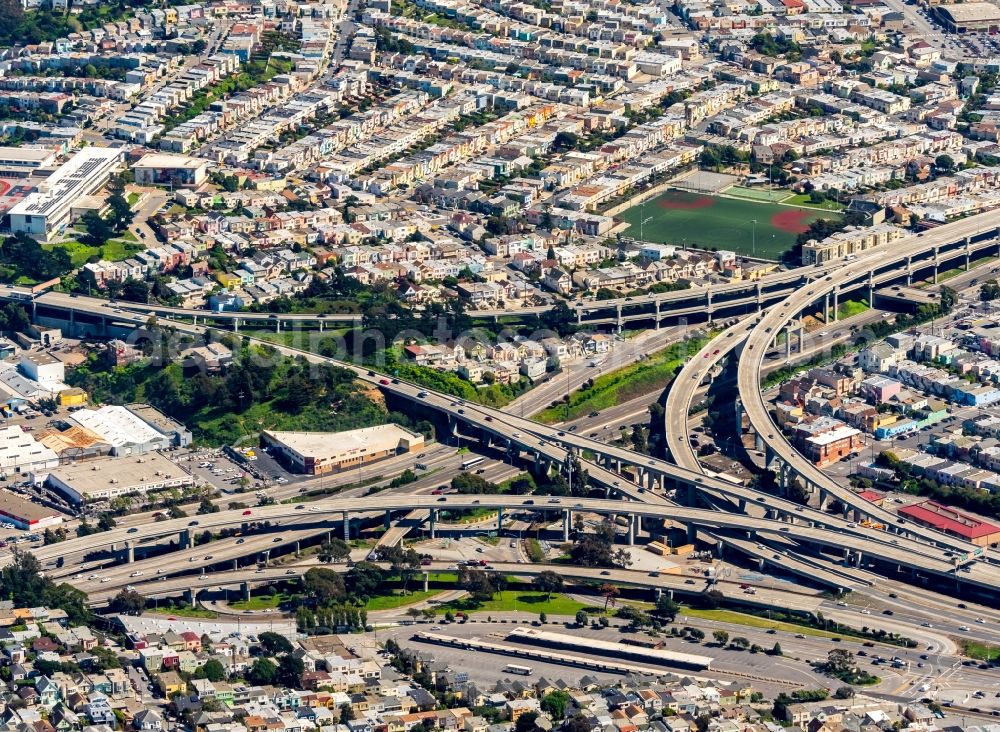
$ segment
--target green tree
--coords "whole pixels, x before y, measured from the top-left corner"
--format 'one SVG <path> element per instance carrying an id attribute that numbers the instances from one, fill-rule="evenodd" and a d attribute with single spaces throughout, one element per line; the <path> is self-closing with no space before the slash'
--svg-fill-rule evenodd
<path id="1" fill-rule="evenodd" d="M 949 173 L 953 172 L 956 166 L 954 159 L 950 155 L 944 154 L 936 156 L 934 164 L 936 169 L 944 173 Z"/>
<path id="2" fill-rule="evenodd" d="M 980 300 L 985 302 L 995 300 L 1000 298 L 1000 283 L 994 278 L 990 278 L 980 285 L 979 294 Z"/>
<path id="3" fill-rule="evenodd" d="M 247 677 L 250 682 L 257 685 L 273 685 L 277 677 L 277 667 L 270 659 L 261 657 L 256 659 L 248 672 Z"/>
<path id="4" fill-rule="evenodd" d="M 853 687 L 846 685 L 837 688 L 834 693 L 834 697 L 838 699 L 852 699 L 855 695 L 855 690 Z"/>
<path id="5" fill-rule="evenodd" d="M 355 719 L 355 715 L 354 710 L 351 704 L 346 702 L 339 707 L 339 722 L 342 724 Z"/>
<path id="6" fill-rule="evenodd" d="M 258 636 L 259 643 L 266 653 L 273 656 L 283 654 L 290 654 L 293 650 L 293 645 L 285 636 L 269 631 L 263 631 Z"/>
<path id="7" fill-rule="evenodd" d="M 350 557 L 350 546 L 342 539 L 334 537 L 329 541 L 325 542 L 321 546 L 317 557 L 323 562 L 341 562 Z"/>
<path id="8" fill-rule="evenodd" d="M 557 593 L 562 590 L 564 583 L 562 576 L 555 572 L 550 570 L 544 570 L 533 578 L 532 583 L 537 590 L 546 594 L 546 600 L 550 599 L 552 593 Z"/>
<path id="9" fill-rule="evenodd" d="M 521 714 L 515 723 L 515 732 L 536 732 L 539 728 L 536 723 L 538 716 L 538 712 L 529 711 Z"/>
<path id="10" fill-rule="evenodd" d="M 555 720 L 562 720 L 565 716 L 566 710 L 571 697 L 568 692 L 558 690 L 549 693 L 542 698 L 540 705 L 541 709 L 547 713 Z"/>
<path id="11" fill-rule="evenodd" d="M 712 633 L 715 643 L 721 647 L 725 647 L 729 642 L 729 633 L 723 630 L 716 630 Z"/>
<path id="12" fill-rule="evenodd" d="M 604 599 L 604 605 L 603 612 L 607 613 L 608 605 L 615 606 L 616 599 L 620 594 L 620 590 L 616 586 L 609 583 L 603 583 L 599 588 L 599 593 Z"/>
<path id="13" fill-rule="evenodd" d="M 279 657 L 277 673 L 277 681 L 281 684 L 290 688 L 301 688 L 301 677 L 305 670 L 303 660 L 289 653 Z"/>
<path id="14" fill-rule="evenodd" d="M 86 231 L 86 243 L 96 246 L 100 246 L 106 243 L 115 233 L 113 228 L 100 214 L 93 210 L 85 212 L 81 219 Z"/>
<path id="15" fill-rule="evenodd" d="M 588 618 L 587 613 L 582 610 L 578 610 L 575 616 L 575 620 L 577 625 L 583 626 L 587 624 Z"/>
<path id="16" fill-rule="evenodd" d="M 206 662 L 202 668 L 205 678 L 213 682 L 219 682 L 225 680 L 227 676 L 225 668 L 219 660 L 211 659 Z"/>
<path id="17" fill-rule="evenodd" d="M 126 230 L 134 219 L 134 214 L 131 206 L 120 191 L 116 191 L 111 195 L 107 199 L 110 209 L 107 221 L 114 231 L 120 233 Z"/>
<path id="18" fill-rule="evenodd" d="M 126 615 L 141 615 L 144 610 L 146 605 L 146 601 L 144 597 L 135 590 L 122 589 L 109 603 L 109 612 Z"/>
<path id="19" fill-rule="evenodd" d="M 313 567 L 308 570 L 303 578 L 303 587 L 307 594 L 312 597 L 321 605 L 326 605 L 333 601 L 344 598 L 346 594 L 345 582 L 341 574 L 321 567 Z"/>

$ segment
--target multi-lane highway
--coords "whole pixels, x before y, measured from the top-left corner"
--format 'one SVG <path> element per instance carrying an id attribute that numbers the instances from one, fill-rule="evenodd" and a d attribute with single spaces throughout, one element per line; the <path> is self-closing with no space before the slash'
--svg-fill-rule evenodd
<path id="1" fill-rule="evenodd" d="M 860 498 L 827 475 L 794 449 L 785 439 L 766 406 L 760 386 L 761 373 L 765 355 L 776 335 L 815 302 L 855 285 L 867 283 L 875 273 L 889 271 L 903 262 L 909 267 L 914 257 L 932 248 L 956 241 L 965 241 L 967 250 L 974 243 L 996 246 L 997 231 L 993 217 L 980 215 L 946 225 L 920 235 L 911 236 L 896 242 L 890 247 L 872 250 L 853 262 L 848 262 L 819 281 L 796 292 L 777 306 L 762 315 L 748 334 L 740 355 L 738 374 L 738 387 L 742 406 L 759 440 L 770 454 L 782 461 L 791 473 L 818 490 L 876 521 L 892 526 L 905 525 L 907 531 L 923 541 L 948 545 L 951 550 L 967 554 L 975 550 L 971 544 L 957 540 L 943 541 L 940 533 L 902 521 L 892 513 Z M 976 577 L 992 571 L 977 561 L 961 579 Z"/>
<path id="2" fill-rule="evenodd" d="M 745 489 L 680 466 L 537 423 L 396 380 L 384 385 L 377 374 L 354 368 L 358 377 L 386 391 L 390 396 L 426 406 L 447 417 L 452 429 L 472 429 L 486 440 L 518 453 L 527 451 L 532 462 L 542 469 L 563 464 L 567 450 L 592 453 L 600 464 L 584 462 L 593 482 L 625 497 L 626 503 L 612 501 L 607 505 L 583 505 L 583 510 L 686 521 L 690 530 L 700 527 L 731 534 L 733 543 L 756 535 L 792 543 L 788 557 L 763 547 L 757 558 L 783 563 L 802 545 L 844 552 L 857 563 L 874 561 L 884 571 L 891 567 L 952 580 L 992 595 L 1000 581 L 997 570 L 979 562 L 959 577 L 946 552 L 966 552 L 972 549 L 963 542 L 909 524 L 901 526 L 889 521 L 898 534 L 867 529 L 840 518 Z M 982 223 L 975 217 L 909 239 L 885 252 L 876 250 L 852 264 L 797 273 L 794 277 L 811 281 L 765 315 L 749 334 L 744 356 L 755 349 L 761 360 L 776 331 L 810 304 L 833 293 L 835 306 L 839 289 L 858 281 L 870 287 L 899 275 L 898 266 L 904 262 L 908 273 L 914 270 L 914 259 L 933 251 L 935 267 L 939 261 L 938 250 L 957 241 L 967 259 L 977 250 L 997 246 L 991 237 L 978 234 Z M 140 323 L 147 313 L 131 312 L 99 300 L 48 293 L 37 298 L 37 304 L 133 324 Z M 654 491 L 667 485 L 701 494 L 724 496 L 744 511 L 753 504 L 766 511 L 766 518 L 675 506 Z M 361 511 L 358 505 L 321 502 L 307 509 L 329 523 L 331 511 Z M 164 535 L 164 529 L 179 532 L 185 527 L 160 524 L 140 528 L 133 540 L 146 540 Z M 748 386 L 747 376 L 760 374 L 760 360 L 740 369 L 740 393 L 760 389 Z M 822 487 L 813 467 L 789 457 L 798 474 Z M 310 360 L 348 366 L 335 360 L 279 346 L 278 351 Z M 234 517 L 215 514 L 206 528 L 234 525 Z M 202 333 L 206 329 L 200 324 L 171 321 L 178 330 Z M 405 508 L 434 509 L 429 500 L 413 497 Z M 289 508 L 266 507 L 276 512 L 275 520 L 295 520 L 295 515 L 283 515 Z M 508 503 L 488 503 L 496 508 L 515 509 L 518 499 L 505 499 Z M 60 553 L 70 557 L 77 550 L 71 542 L 60 546 Z M 127 540 L 112 533 L 96 539 L 101 543 Z M 448 504 L 465 505 L 462 501 L 488 500 L 454 496 Z M 765 424 L 770 418 L 763 409 L 763 419 L 754 411 L 755 424 Z M 752 396 L 744 400 L 749 411 L 757 408 Z M 552 511 L 572 507 L 554 502 Z M 851 493 L 844 501 L 852 505 L 858 503 Z M 770 443 L 770 448 L 778 454 L 784 447 Z M 840 487 L 826 490 L 839 498 Z M 607 307 L 606 302 L 582 307 Z M 778 442 L 772 433 L 764 441 Z M 390 501 L 386 507 L 404 508 Z M 611 302 L 615 308 L 626 304 Z"/>

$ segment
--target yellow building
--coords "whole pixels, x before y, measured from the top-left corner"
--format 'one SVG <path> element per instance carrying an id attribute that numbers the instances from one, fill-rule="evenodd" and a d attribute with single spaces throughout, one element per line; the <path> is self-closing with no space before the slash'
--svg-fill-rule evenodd
<path id="1" fill-rule="evenodd" d="M 226 288 L 237 288 L 242 284 L 242 280 L 239 276 L 226 272 L 216 272 L 214 275 L 216 281 Z"/>
<path id="2" fill-rule="evenodd" d="M 86 404 L 88 400 L 88 395 L 86 391 L 80 388 L 73 387 L 59 392 L 58 398 L 60 406 L 77 406 Z"/>

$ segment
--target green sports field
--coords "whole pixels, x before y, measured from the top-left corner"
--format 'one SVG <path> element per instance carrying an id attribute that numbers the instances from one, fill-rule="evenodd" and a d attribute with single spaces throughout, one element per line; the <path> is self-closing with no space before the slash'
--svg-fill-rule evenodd
<path id="1" fill-rule="evenodd" d="M 830 218 L 838 215 L 807 208 L 707 195 L 679 190 L 670 190 L 656 198 L 622 212 L 618 217 L 631 224 L 627 234 L 636 238 L 640 237 L 640 222 L 645 220 L 641 233 L 644 240 L 700 248 L 716 248 L 776 260 L 793 245 L 798 234 L 806 230 L 809 224 L 820 218 Z"/>

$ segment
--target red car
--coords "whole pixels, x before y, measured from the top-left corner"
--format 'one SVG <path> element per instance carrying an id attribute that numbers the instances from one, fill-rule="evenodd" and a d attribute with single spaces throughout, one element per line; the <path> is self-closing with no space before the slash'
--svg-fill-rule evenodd
<path id="1" fill-rule="evenodd" d="M 386 379 L 381 379 L 379 383 L 383 385 L 388 385 L 390 384 L 390 380 Z"/>
<path id="2" fill-rule="evenodd" d="M 252 514 L 252 511 L 250 510 L 245 510 L 242 515 L 244 516 L 248 516 Z"/>

